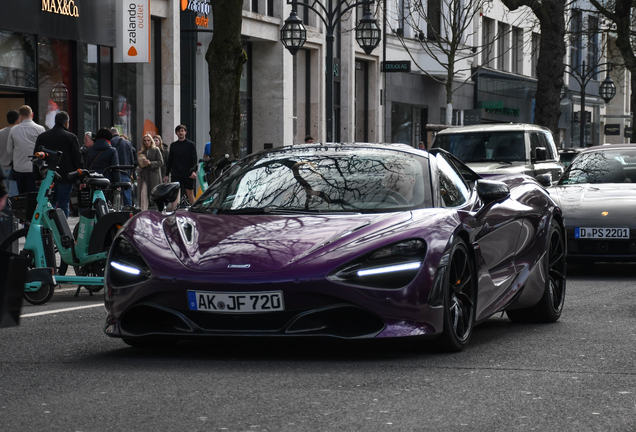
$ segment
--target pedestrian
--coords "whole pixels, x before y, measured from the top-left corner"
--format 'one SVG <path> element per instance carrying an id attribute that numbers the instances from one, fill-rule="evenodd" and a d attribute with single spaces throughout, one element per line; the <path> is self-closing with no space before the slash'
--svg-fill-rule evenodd
<path id="1" fill-rule="evenodd" d="M 127 165 L 136 167 L 138 165 L 137 160 L 137 154 L 129 140 L 124 138 L 119 135 L 119 131 L 116 127 L 112 127 L 110 130 L 112 134 L 112 139 L 110 140 L 111 146 L 117 150 L 119 162 L 120 165 Z M 132 200 L 131 189 L 122 190 L 123 204 L 125 206 L 132 206 Z M 127 174 L 121 173 L 121 182 L 131 182 L 131 175 Z"/>
<path id="2" fill-rule="evenodd" d="M 140 207 L 142 211 L 148 209 L 150 203 L 149 199 L 150 193 L 154 187 L 162 183 L 161 168 L 164 164 L 161 149 L 157 147 L 153 138 L 150 134 L 146 134 L 142 139 L 142 149 L 138 153 L 138 161 L 139 165 L 137 169 L 138 173 L 138 189 Z"/>
<path id="3" fill-rule="evenodd" d="M 426 150 L 426 147 L 423 141 L 420 141 L 418 145 L 418 148 L 421 150 Z"/>
<path id="4" fill-rule="evenodd" d="M 161 174 L 162 180 L 166 176 L 167 162 L 169 155 L 169 149 L 167 144 L 163 142 L 161 135 L 154 135 L 153 138 L 156 147 L 161 150 L 162 156 L 164 163 L 161 168 Z"/>
<path id="5" fill-rule="evenodd" d="M 86 158 L 88 150 L 94 144 L 96 137 L 95 139 L 95 135 L 93 132 L 87 131 L 84 136 L 84 143 L 80 150 L 81 151 L 85 166 L 86 166 Z"/>
<path id="6" fill-rule="evenodd" d="M 33 166 L 30 157 L 34 154 L 36 138 L 45 131 L 44 127 L 38 124 L 33 121 L 33 112 L 30 106 L 24 105 L 19 109 L 20 123 L 12 127 L 8 135 L 7 148 L 7 153 L 11 157 L 13 165 L 13 178 L 17 183 L 18 193 L 35 192 L 39 189 L 35 182 L 35 176 L 33 172 Z"/>
<path id="7" fill-rule="evenodd" d="M 305 143 L 314 143 L 314 140 L 312 136 L 308 135 L 305 138 Z"/>
<path id="8" fill-rule="evenodd" d="M 8 138 L 11 128 L 19 123 L 20 117 L 18 111 L 14 110 L 7 111 L 7 122 L 10 125 L 0 130 L 0 163 L 5 179 L 4 181 L 8 192 L 8 196 L 13 196 L 18 194 L 17 183 L 12 178 L 12 159 L 7 150 Z"/>
<path id="9" fill-rule="evenodd" d="M 42 133 L 37 137 L 35 145 L 38 150 L 45 148 L 50 150 L 63 152 L 56 171 L 61 177 L 55 180 L 52 191 L 51 204 L 62 209 L 68 219 L 70 208 L 70 196 L 73 186 L 73 181 L 68 180 L 68 174 L 79 169 L 84 168 L 84 164 L 77 136 L 68 130 L 70 117 L 66 111 L 59 111 L 55 116 L 55 123 L 52 129 Z"/>
<path id="10" fill-rule="evenodd" d="M 87 169 L 96 171 L 98 173 L 103 174 L 105 168 L 109 166 L 119 166 L 119 159 L 117 150 L 112 147 L 110 141 L 112 138 L 112 132 L 107 128 L 103 127 L 97 130 L 95 143 L 87 150 Z M 116 170 L 109 171 L 105 176 L 112 182 L 120 182 L 120 173 Z"/>
<path id="11" fill-rule="evenodd" d="M 187 133 L 187 128 L 183 125 L 179 125 L 174 129 L 178 139 L 170 145 L 170 151 L 167 164 L 166 174 L 163 179 L 166 183 L 170 174 L 173 182 L 179 182 L 181 186 L 181 193 L 186 194 L 190 203 L 194 203 L 194 180 L 196 177 L 196 172 L 191 172 L 191 170 L 198 162 L 195 143 L 185 138 Z"/>

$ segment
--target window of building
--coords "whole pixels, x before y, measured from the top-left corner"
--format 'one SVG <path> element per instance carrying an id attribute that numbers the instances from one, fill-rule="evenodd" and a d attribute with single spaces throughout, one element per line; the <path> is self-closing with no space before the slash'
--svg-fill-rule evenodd
<path id="1" fill-rule="evenodd" d="M 437 40 L 440 34 L 441 24 L 441 0 L 427 0 L 427 35 L 428 39 L 435 41 Z"/>
<path id="2" fill-rule="evenodd" d="M 397 0 L 397 23 L 395 32 L 399 36 L 404 36 L 405 23 L 406 13 L 406 4 L 407 0 Z"/>
<path id="3" fill-rule="evenodd" d="M 34 89 L 37 87 L 36 78 L 36 37 L 33 35 L 18 33 L 7 31 L 0 31 L 0 86 L 10 86 Z"/>
<path id="4" fill-rule="evenodd" d="M 134 147 L 140 140 L 137 130 L 137 124 L 136 113 L 139 108 L 137 102 L 137 94 L 138 68 L 138 64 L 132 63 L 119 63 L 114 65 L 114 98 L 113 102 L 114 120 L 114 126 L 120 130 L 120 134 L 127 135 Z M 141 74 L 141 69 L 138 73 Z"/>
<path id="5" fill-rule="evenodd" d="M 510 45 L 510 27 L 508 24 L 501 22 L 498 23 L 497 48 L 497 69 L 504 71 L 509 71 Z"/>
<path id="6" fill-rule="evenodd" d="M 391 143 L 400 143 L 412 145 L 412 107 L 411 105 L 394 102 L 392 103 L 391 118 Z"/>
<path id="7" fill-rule="evenodd" d="M 512 72 L 519 74 L 522 74 L 523 70 L 523 28 L 513 27 L 512 34 L 512 50 L 511 54 Z"/>
<path id="8" fill-rule="evenodd" d="M 572 68 L 579 68 L 582 63 L 582 12 L 579 8 L 572 11 L 571 23 L 570 50 L 570 61 L 569 63 Z"/>
<path id="9" fill-rule="evenodd" d="M 532 32 L 532 42 L 531 65 L 531 77 L 537 77 L 537 68 L 539 55 L 540 45 L 540 34 Z"/>
<path id="10" fill-rule="evenodd" d="M 494 59 L 494 49 L 493 45 L 494 41 L 494 20 L 483 16 L 482 27 L 482 62 L 483 66 L 488 67 L 493 67 Z"/>
<path id="11" fill-rule="evenodd" d="M 599 37 L 598 18 L 592 15 L 588 15 L 588 56 L 587 63 L 589 67 L 593 67 L 595 71 L 593 79 L 598 79 L 598 68 L 597 66 L 600 60 L 599 57 Z"/>
<path id="12" fill-rule="evenodd" d="M 39 108 L 36 122 L 48 128 L 52 128 L 55 124 L 54 119 L 57 112 L 61 110 L 68 112 L 71 118 L 74 118 L 74 107 L 72 103 L 74 99 L 73 88 L 73 84 L 72 55 L 69 42 L 39 36 L 38 43 L 38 106 Z M 51 93 L 54 87 L 65 86 L 68 94 L 66 101 L 54 101 Z"/>

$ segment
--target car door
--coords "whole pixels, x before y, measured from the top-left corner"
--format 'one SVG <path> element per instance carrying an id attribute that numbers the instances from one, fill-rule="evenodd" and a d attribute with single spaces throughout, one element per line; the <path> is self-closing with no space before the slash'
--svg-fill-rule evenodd
<path id="1" fill-rule="evenodd" d="M 508 199 L 500 203 L 490 204 L 486 209 L 479 201 L 479 207 L 466 212 L 466 217 L 463 222 L 464 226 L 476 233 L 473 242 L 473 246 L 477 260 L 484 263 L 477 262 L 479 287 L 479 292 L 477 308 L 477 318 L 509 288 L 515 277 L 515 255 L 519 238 L 522 230 L 525 206 L 521 206 L 514 200 Z M 436 157 L 442 204 L 447 207 L 455 207 L 463 205 L 468 199 L 470 192 L 464 184 L 460 174 L 443 153 L 438 153 Z"/>
<path id="2" fill-rule="evenodd" d="M 534 176 L 548 173 L 551 174 L 553 183 L 554 182 L 558 181 L 564 172 L 564 167 L 558 160 L 556 148 L 551 137 L 547 133 L 541 132 L 531 132 L 530 135 L 531 157 L 534 168 Z M 547 155 L 546 160 L 540 161 L 536 159 L 536 151 L 537 147 L 545 148 Z"/>

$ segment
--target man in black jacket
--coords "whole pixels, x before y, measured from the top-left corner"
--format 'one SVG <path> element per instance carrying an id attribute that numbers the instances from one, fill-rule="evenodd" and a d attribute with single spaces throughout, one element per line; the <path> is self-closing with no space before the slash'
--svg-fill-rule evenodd
<path id="1" fill-rule="evenodd" d="M 77 136 L 68 131 L 69 119 L 68 113 L 64 111 L 59 111 L 55 117 L 55 124 L 53 128 L 43 133 L 38 136 L 35 145 L 36 151 L 42 147 L 51 150 L 63 152 L 62 158 L 56 171 L 62 178 L 55 181 L 52 193 L 51 204 L 62 209 L 68 219 L 69 213 L 70 196 L 73 186 L 73 182 L 67 179 L 68 173 L 84 167 L 83 161 Z"/>
<path id="2" fill-rule="evenodd" d="M 181 183 L 181 193 L 186 193 L 190 203 L 194 203 L 194 180 L 197 174 L 190 171 L 198 162 L 195 143 L 185 138 L 188 129 L 183 125 L 179 125 L 174 129 L 178 139 L 170 145 L 166 174 L 164 177 L 164 182 L 168 182 L 168 176 L 172 175 L 172 181 Z"/>

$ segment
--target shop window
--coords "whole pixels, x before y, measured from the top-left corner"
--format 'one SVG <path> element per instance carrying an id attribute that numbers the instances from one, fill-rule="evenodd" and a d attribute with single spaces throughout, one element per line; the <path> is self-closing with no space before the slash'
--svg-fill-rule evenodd
<path id="1" fill-rule="evenodd" d="M 391 118 L 391 143 L 402 143 L 412 145 L 413 126 L 412 117 L 412 105 L 397 103 L 392 103 Z"/>
<path id="2" fill-rule="evenodd" d="M 39 84 L 37 116 L 36 122 L 50 129 L 55 125 L 54 119 L 57 112 L 61 110 L 68 112 L 70 119 L 74 118 L 72 102 L 73 98 L 72 63 L 70 42 L 40 37 L 38 41 L 38 78 Z"/>
<path id="3" fill-rule="evenodd" d="M 10 86 L 35 89 L 37 87 L 36 78 L 36 37 L 33 35 L 10 32 L 11 31 L 0 31 L 0 86 Z"/>
<path id="4" fill-rule="evenodd" d="M 95 45 L 83 44 L 83 61 L 84 83 L 84 93 L 88 95 L 99 95 L 98 66 L 98 47 Z"/>
<path id="5" fill-rule="evenodd" d="M 138 108 L 137 103 L 137 88 L 138 74 L 142 74 L 141 69 L 137 64 L 127 63 L 114 64 L 114 91 L 113 108 L 114 126 L 120 130 L 120 134 L 126 135 L 135 147 L 140 139 L 137 132 L 137 127 L 135 113 Z"/>

